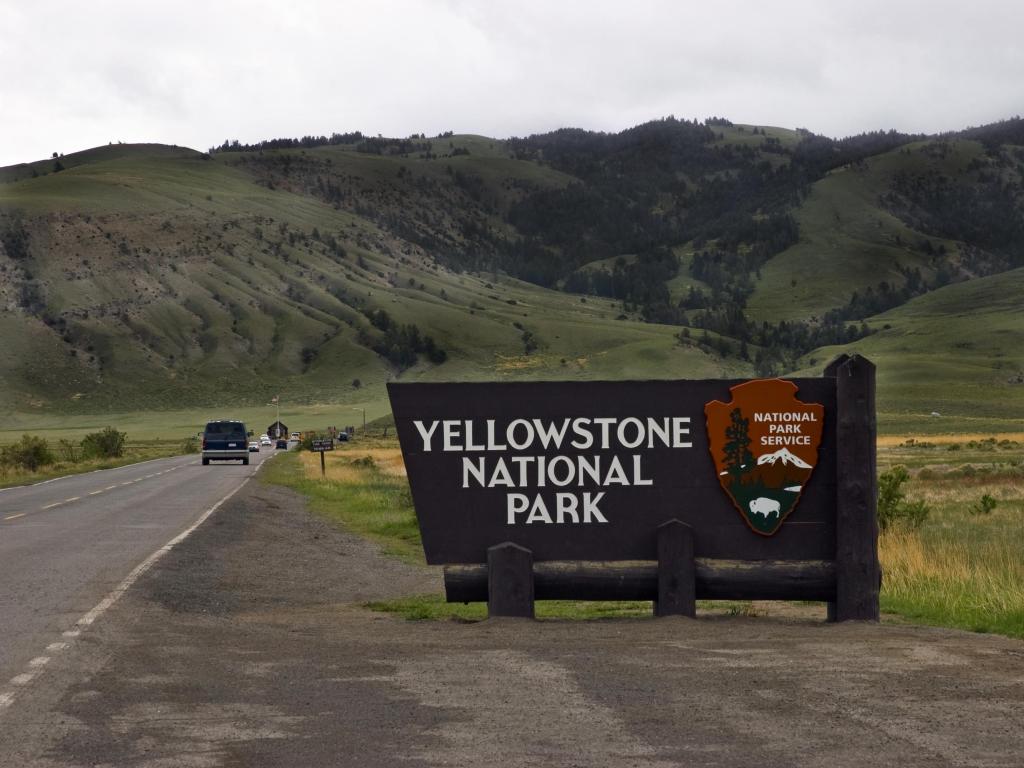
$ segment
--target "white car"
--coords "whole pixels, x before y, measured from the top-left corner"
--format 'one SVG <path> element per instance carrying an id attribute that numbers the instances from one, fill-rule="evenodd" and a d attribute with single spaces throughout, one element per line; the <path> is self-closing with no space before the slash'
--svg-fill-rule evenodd
<path id="1" fill-rule="evenodd" d="M 260 452 L 260 444 L 254 441 L 250 441 L 248 445 L 248 452 Z"/>
<path id="2" fill-rule="evenodd" d="M 260 445 L 261 447 L 265 446 L 268 447 L 274 444 L 268 436 L 265 435 L 260 438 Z"/>

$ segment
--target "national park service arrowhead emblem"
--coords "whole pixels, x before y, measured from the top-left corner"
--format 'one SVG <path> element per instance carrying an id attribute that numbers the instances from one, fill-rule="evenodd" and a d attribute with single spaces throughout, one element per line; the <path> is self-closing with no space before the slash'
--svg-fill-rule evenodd
<path id="1" fill-rule="evenodd" d="M 797 384 L 787 380 L 771 379 L 745 382 L 730 388 L 732 402 L 712 401 L 705 406 L 709 445 L 720 483 L 747 524 L 754 532 L 766 536 L 773 535 L 796 506 L 817 462 L 825 409 L 823 405 L 796 400 Z"/>

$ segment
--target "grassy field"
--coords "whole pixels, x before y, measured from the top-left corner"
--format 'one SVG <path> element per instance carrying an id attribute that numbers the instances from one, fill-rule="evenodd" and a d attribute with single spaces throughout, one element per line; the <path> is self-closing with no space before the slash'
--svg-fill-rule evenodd
<path id="1" fill-rule="evenodd" d="M 912 477 L 907 485 L 908 498 L 924 500 L 932 509 L 928 520 L 917 530 L 896 529 L 883 534 L 879 545 L 885 576 L 882 598 L 882 608 L 918 622 L 1024 637 L 1024 443 L 1020 434 L 1014 438 L 973 436 L 955 441 L 913 440 L 879 450 L 882 468 L 899 464 L 908 468 Z M 995 499 L 995 507 L 986 513 L 982 497 Z"/>
<path id="2" fill-rule="evenodd" d="M 880 537 L 880 555 L 884 572 L 882 603 L 885 621 L 909 621 L 1024 638 L 1024 433 L 1014 439 L 977 435 L 928 439 L 913 438 L 882 440 L 879 449 L 879 471 L 901 465 L 912 475 L 906 488 L 908 499 L 926 501 L 932 512 L 919 530 L 893 526 Z M 393 437 L 383 438 L 364 437 L 326 456 L 327 476 L 321 480 L 318 456 L 310 453 L 290 454 L 268 467 L 263 479 L 293 488 L 308 497 L 314 511 L 379 544 L 384 551 L 412 563 L 423 563 L 422 550 L 399 447 Z M 398 600 L 370 604 L 372 608 L 414 619 L 478 620 L 486 616 L 485 605 L 449 605 L 441 595 L 414 595 Z M 651 616 L 650 602 L 625 603 L 541 601 L 537 605 L 538 617 L 590 618 Z M 763 605 L 744 602 L 700 602 L 700 611 L 754 615 L 775 612 Z M 989 513 L 972 513 L 986 494 L 997 501 Z M 808 606 L 792 605 L 789 610 L 798 615 L 808 613 Z"/>

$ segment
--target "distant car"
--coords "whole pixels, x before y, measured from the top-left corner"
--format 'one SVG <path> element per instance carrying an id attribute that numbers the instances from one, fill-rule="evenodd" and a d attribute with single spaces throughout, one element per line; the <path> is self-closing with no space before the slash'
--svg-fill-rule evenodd
<path id="1" fill-rule="evenodd" d="M 250 441 L 248 447 L 248 452 L 260 452 L 260 444 L 255 441 Z"/>
<path id="2" fill-rule="evenodd" d="M 349 436 L 347 432 L 342 431 L 336 434 L 335 439 L 340 442 L 345 442 L 349 441 Z"/>
<path id="3" fill-rule="evenodd" d="M 287 450 L 288 446 L 288 442 L 286 440 L 281 439 L 277 440 L 274 449 L 283 449 Z"/>
<path id="4" fill-rule="evenodd" d="M 269 437 L 263 436 L 260 440 L 260 445 L 269 447 L 273 446 L 273 443 Z"/>
<path id="5" fill-rule="evenodd" d="M 292 440 L 300 440 L 301 438 L 301 433 L 299 432 L 292 432 L 290 436 Z"/>
<path id="6" fill-rule="evenodd" d="M 267 434 L 262 434 L 259 439 L 261 443 L 264 441 L 269 441 L 270 439 L 269 435 Z"/>
<path id="7" fill-rule="evenodd" d="M 249 443 L 245 426 L 241 421 L 229 420 L 218 420 L 207 423 L 203 433 L 202 442 L 202 463 L 205 467 L 212 461 L 239 460 L 245 465 L 249 465 Z"/>

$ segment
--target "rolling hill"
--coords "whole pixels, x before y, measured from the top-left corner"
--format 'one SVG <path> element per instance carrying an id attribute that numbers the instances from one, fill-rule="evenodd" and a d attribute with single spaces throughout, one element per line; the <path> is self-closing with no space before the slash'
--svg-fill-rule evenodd
<path id="1" fill-rule="evenodd" d="M 1022 418 L 1022 313 L 1024 130 L 1018 120 L 939 138 L 881 133 L 835 141 L 801 131 L 669 119 L 614 134 L 569 130 L 505 141 L 462 135 L 389 139 L 351 134 L 218 147 L 208 152 L 158 145 L 114 145 L 0 170 L 0 406 L 22 419 L 223 405 L 256 407 L 278 390 L 305 404 L 380 401 L 388 379 L 609 378 L 745 376 L 818 369 L 839 349 L 856 348 L 879 362 L 882 423 L 934 427 L 933 410 L 948 418 Z"/>

